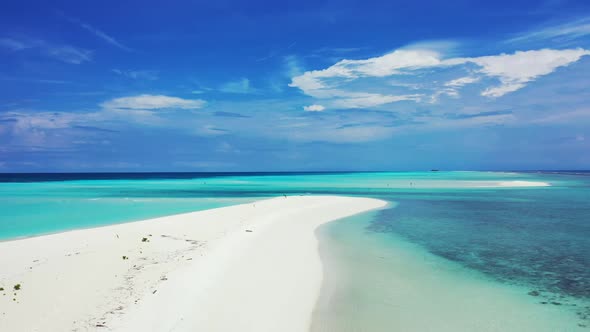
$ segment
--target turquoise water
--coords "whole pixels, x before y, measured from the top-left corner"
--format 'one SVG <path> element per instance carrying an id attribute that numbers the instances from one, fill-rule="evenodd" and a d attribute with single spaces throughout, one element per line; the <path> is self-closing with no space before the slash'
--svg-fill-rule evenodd
<path id="1" fill-rule="evenodd" d="M 193 184 L 180 181 L 157 181 L 145 179 L 132 181 L 122 180 L 33 182 L 29 183 L 0 183 L 0 239 L 6 239 L 44 234 L 72 229 L 93 227 L 193 211 L 219 207 L 252 201 L 241 197 L 213 197 L 191 193 Z"/>
<path id="2" fill-rule="evenodd" d="M 442 190 L 455 187 L 473 186 L 475 181 L 480 184 L 486 181 L 529 179 L 533 176 L 504 173 L 456 172 L 452 173 L 435 172 L 409 173 L 347 173 L 325 174 L 227 174 L 191 173 L 169 174 L 164 173 L 144 174 L 135 173 L 121 174 L 0 174 L 0 239 L 37 235 L 71 229 L 97 226 L 224 206 L 251 201 L 257 198 L 288 194 L 323 193 L 358 195 L 375 195 L 381 193 L 392 193 L 396 190 L 412 189 L 413 193 L 420 190 Z"/>
<path id="3" fill-rule="evenodd" d="M 236 204 L 278 195 L 331 194 L 375 197 L 392 202 L 391 206 L 378 212 L 329 224 L 326 238 L 333 248 L 328 260 L 341 262 L 341 267 L 332 270 L 342 271 L 348 278 L 330 277 L 343 303 L 353 303 L 354 310 L 339 309 L 363 324 L 369 320 L 386 327 L 392 320 L 405 321 L 392 313 L 404 311 L 392 305 L 399 294 L 393 281 L 403 265 L 410 271 L 411 262 L 424 262 L 414 267 L 417 274 L 427 274 L 427 267 L 438 266 L 438 275 L 448 284 L 474 284 L 485 294 L 508 294 L 495 300 L 522 304 L 539 323 L 545 316 L 554 317 L 552 330 L 567 331 L 590 324 L 590 173 L 405 172 L 398 173 L 236 174 L 150 174 L 0 175 L 0 239 L 30 236 L 78 228 L 91 227 Z M 501 183 L 515 181 L 547 182 L 551 187 L 497 187 Z M 471 294 L 471 288 L 456 289 L 457 294 Z M 336 321 L 346 321 L 333 310 L 326 316 L 337 317 Z M 440 297 L 452 302 L 445 292 L 440 292 Z M 433 280 L 415 277 L 425 283 Z M 379 275 L 391 277 L 372 280 Z M 370 331 L 387 330 L 374 327 Z M 364 270 L 357 268 L 369 264 Z M 374 271 L 369 274 L 360 271 Z"/>
<path id="4" fill-rule="evenodd" d="M 354 216 L 324 225 L 318 231 L 320 239 L 320 250 L 325 268 L 321 295 L 314 311 L 311 332 L 334 332 L 365 331 L 378 332 L 401 331 L 425 331 L 448 332 L 465 331 L 524 332 L 587 331 L 587 321 L 582 315 L 588 311 L 588 298 L 554 294 L 556 298 L 549 303 L 545 295 L 529 296 L 530 289 L 539 289 L 538 285 L 521 280 L 517 284 L 513 282 L 499 282 L 489 270 L 484 273 L 479 270 L 468 268 L 463 264 L 434 254 L 423 246 L 410 241 L 394 232 L 374 232 L 370 230 L 374 221 L 381 220 L 387 210 Z"/>

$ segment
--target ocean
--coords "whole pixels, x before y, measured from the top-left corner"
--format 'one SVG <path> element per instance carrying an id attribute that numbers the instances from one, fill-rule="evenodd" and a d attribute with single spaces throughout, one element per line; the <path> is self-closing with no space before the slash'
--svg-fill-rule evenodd
<path id="1" fill-rule="evenodd" d="M 0 174 L 0 239 L 4 240 L 131 221 L 243 203 L 274 196 L 328 194 L 373 197 L 391 202 L 387 208 L 329 223 L 318 230 L 326 276 L 312 326 L 313 331 L 392 331 L 396 330 L 447 331 L 459 330 L 480 331 L 563 331 L 590 330 L 590 172 L 415 172 L 319 173 L 196 173 Z M 490 321 L 485 317 L 505 317 L 500 321 Z"/>

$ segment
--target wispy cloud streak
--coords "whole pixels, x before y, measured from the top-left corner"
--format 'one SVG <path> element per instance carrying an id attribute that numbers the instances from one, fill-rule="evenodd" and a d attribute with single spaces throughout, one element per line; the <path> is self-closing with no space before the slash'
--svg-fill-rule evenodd
<path id="1" fill-rule="evenodd" d="M 590 36 L 590 17 L 585 17 L 577 20 L 564 23 L 544 26 L 528 31 L 508 40 L 508 42 L 515 43 L 550 40 L 564 41 L 567 42 L 581 38 Z"/>
<path id="2" fill-rule="evenodd" d="M 107 34 L 101 30 L 89 24 L 84 22 L 77 18 L 71 17 L 60 11 L 57 11 L 60 15 L 70 22 L 75 24 L 93 34 L 100 39 L 118 48 L 130 52 L 134 50 L 130 48 L 116 40 L 115 38 Z"/>
<path id="3" fill-rule="evenodd" d="M 76 47 L 69 45 L 58 45 L 43 40 L 35 39 L 26 39 L 10 38 L 4 37 L 6 38 L 0 38 L 0 47 L 15 52 L 24 52 L 28 50 L 38 50 L 43 55 L 66 63 L 75 64 L 79 64 L 91 61 L 92 59 L 92 51 L 85 49 Z"/>

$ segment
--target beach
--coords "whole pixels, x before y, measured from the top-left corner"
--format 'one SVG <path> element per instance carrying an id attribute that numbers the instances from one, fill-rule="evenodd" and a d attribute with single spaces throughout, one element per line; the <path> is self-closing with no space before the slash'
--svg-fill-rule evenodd
<path id="1" fill-rule="evenodd" d="M 319 296 L 323 275 L 315 231 L 317 227 L 327 222 L 385 206 L 386 202 L 377 199 L 330 196 L 284 196 L 251 203 L 135 222 L 0 242 L 0 288 L 0 330 L 5 331 L 234 331 L 305 331 L 310 327 L 313 308 Z"/>
<path id="2" fill-rule="evenodd" d="M 127 175 L 68 175 L 51 175 L 42 182 L 24 175 L 15 182 L 0 182 L 0 288 L 0 331 L 357 331 L 585 331 L 590 325 L 588 233 L 588 177 L 580 175 L 482 172 L 438 172 L 360 173 L 292 174 L 166 175 L 141 175 L 129 180 Z"/>

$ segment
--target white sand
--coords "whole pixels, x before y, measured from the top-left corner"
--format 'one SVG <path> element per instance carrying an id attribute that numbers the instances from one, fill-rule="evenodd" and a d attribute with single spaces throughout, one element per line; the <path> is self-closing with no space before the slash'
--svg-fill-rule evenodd
<path id="1" fill-rule="evenodd" d="M 68 232 L 0 243 L 0 286 L 6 289 L 0 292 L 0 331 L 304 331 L 308 329 L 313 308 L 319 294 L 322 278 L 322 269 L 314 230 L 321 224 L 350 215 L 385 206 L 385 202 L 373 199 L 329 196 L 308 196 L 269 199 L 259 202 L 105 227 Z M 17 282 L 23 286 L 18 292 L 12 289 Z M 141 242 L 144 237 L 150 242 Z"/>
<path id="2" fill-rule="evenodd" d="M 508 188 L 525 187 L 547 187 L 552 185 L 546 182 L 536 181 L 524 181 L 520 180 L 502 181 L 487 181 L 483 180 L 481 181 L 465 181 L 468 185 L 468 187 L 493 188 L 499 188 L 504 187 Z"/>
<path id="3" fill-rule="evenodd" d="M 513 181 L 503 181 L 499 183 L 499 186 L 504 187 L 545 187 L 550 186 L 550 184 L 545 182 L 535 181 L 521 181 L 515 180 Z"/>

